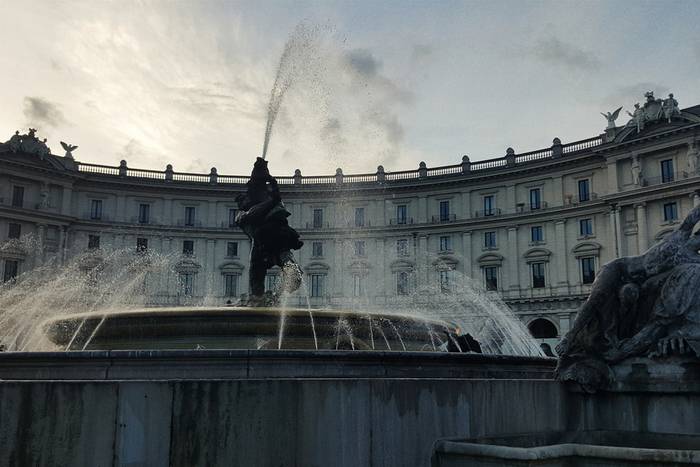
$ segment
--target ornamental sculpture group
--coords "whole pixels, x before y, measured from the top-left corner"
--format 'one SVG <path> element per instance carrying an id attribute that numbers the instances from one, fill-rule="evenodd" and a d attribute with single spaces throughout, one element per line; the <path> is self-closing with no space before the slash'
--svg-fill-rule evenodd
<path id="1" fill-rule="evenodd" d="M 642 107 L 639 103 L 634 104 L 635 111 L 626 113 L 632 118 L 625 126 L 636 128 L 638 134 L 644 129 L 646 124 L 664 121 L 671 123 L 672 119 L 681 116 L 681 112 L 677 101 L 672 93 L 665 99 L 655 98 L 653 91 L 649 91 L 644 94 L 646 101 Z M 610 130 L 616 128 L 615 121 L 618 117 L 623 107 L 620 107 L 613 112 L 601 113 L 606 119 L 608 123 L 606 130 Z"/>
<path id="2" fill-rule="evenodd" d="M 651 359 L 663 359 L 673 356 L 700 356 L 700 249 L 700 232 L 693 232 L 700 219 L 700 206 L 694 208 L 676 230 L 641 255 L 616 259 L 603 266 L 593 283 L 589 297 L 579 311 L 571 329 L 557 347 L 559 358 L 557 376 L 560 381 L 573 381 L 591 391 L 608 386 L 614 379 L 611 367 L 631 357 L 643 357 Z"/>

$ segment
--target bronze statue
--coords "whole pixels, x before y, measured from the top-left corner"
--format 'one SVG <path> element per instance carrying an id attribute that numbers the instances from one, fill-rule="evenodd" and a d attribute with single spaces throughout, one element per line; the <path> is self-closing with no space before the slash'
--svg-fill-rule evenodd
<path id="1" fill-rule="evenodd" d="M 236 217 L 236 222 L 252 241 L 249 276 L 250 296 L 245 305 L 272 305 L 276 303 L 280 292 L 291 293 L 301 286 L 302 272 L 295 260 L 291 250 L 299 250 L 303 245 L 298 233 L 288 225 L 287 218 L 290 214 L 282 202 L 276 179 L 270 175 L 266 160 L 258 157 L 246 186 L 246 192 L 237 196 L 236 201 L 240 209 Z M 265 277 L 268 269 L 276 265 L 282 269 L 281 290 L 265 296 Z"/>

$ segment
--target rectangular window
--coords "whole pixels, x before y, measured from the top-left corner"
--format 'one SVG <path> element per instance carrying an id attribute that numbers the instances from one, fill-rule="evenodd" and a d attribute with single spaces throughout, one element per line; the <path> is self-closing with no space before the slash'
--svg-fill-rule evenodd
<path id="1" fill-rule="evenodd" d="M 312 244 L 312 256 L 315 257 L 322 257 L 323 255 L 323 242 L 319 241 L 314 241 Z"/>
<path id="2" fill-rule="evenodd" d="M 190 240 L 184 240 L 183 243 L 183 247 L 182 251 L 183 255 L 187 255 L 190 256 L 194 254 L 194 241 Z"/>
<path id="3" fill-rule="evenodd" d="M 361 207 L 357 208 L 355 208 L 355 227 L 364 227 L 365 225 L 365 209 Z"/>
<path id="4" fill-rule="evenodd" d="M 88 248 L 91 249 L 99 249 L 100 247 L 100 236 L 96 235 L 88 235 Z"/>
<path id="5" fill-rule="evenodd" d="M 545 263 L 531 263 L 532 277 L 532 284 L 533 288 L 545 288 Z"/>
<path id="6" fill-rule="evenodd" d="M 498 291 L 498 266 L 488 266 L 483 268 L 484 272 L 485 285 L 487 290 L 492 291 Z"/>
<path id="7" fill-rule="evenodd" d="M 364 288 L 363 279 L 361 275 L 359 274 L 353 274 L 353 296 L 356 297 L 360 297 L 364 295 Z"/>
<path id="8" fill-rule="evenodd" d="M 408 256 L 409 253 L 408 248 L 408 239 L 399 239 L 396 244 L 397 250 L 397 256 Z"/>
<path id="9" fill-rule="evenodd" d="M 493 195 L 483 196 L 484 217 L 485 216 L 491 216 L 495 214 L 495 199 Z"/>
<path id="10" fill-rule="evenodd" d="M 582 202 L 590 200 L 590 188 L 588 179 L 578 180 L 578 185 L 579 201 Z"/>
<path id="11" fill-rule="evenodd" d="M 19 239 L 21 235 L 21 224 L 15 223 L 9 223 L 8 236 L 9 239 Z"/>
<path id="12" fill-rule="evenodd" d="M 91 209 L 90 218 L 94 220 L 100 220 L 102 217 L 102 200 L 91 200 Z"/>
<path id="13" fill-rule="evenodd" d="M 439 241 L 440 251 L 444 252 L 446 251 L 450 251 L 452 250 L 451 241 L 451 236 L 441 236 Z"/>
<path id="14" fill-rule="evenodd" d="M 406 224 L 407 222 L 407 206 L 405 205 L 397 205 L 396 210 L 397 224 Z"/>
<path id="15" fill-rule="evenodd" d="M 273 292 L 277 292 L 277 291 L 279 287 L 279 280 L 280 276 L 277 274 L 267 274 L 265 278 L 265 290 L 268 291 Z"/>
<path id="16" fill-rule="evenodd" d="M 543 227 L 541 226 L 535 226 L 531 227 L 531 240 L 533 243 L 542 242 L 543 240 Z"/>
<path id="17" fill-rule="evenodd" d="M 323 209 L 314 209 L 313 212 L 313 228 L 322 228 L 323 226 Z"/>
<path id="18" fill-rule="evenodd" d="M 189 207 L 185 207 L 185 226 L 194 226 L 195 224 L 195 218 L 196 212 L 195 207 L 193 207 L 187 206 Z"/>
<path id="19" fill-rule="evenodd" d="M 5 282 L 11 281 L 17 277 L 19 268 L 19 262 L 16 260 L 11 260 L 7 259 L 4 263 L 4 267 L 3 280 Z"/>
<path id="20" fill-rule="evenodd" d="M 140 204 L 139 207 L 139 213 L 138 222 L 142 224 L 146 224 L 149 223 L 150 217 L 150 205 L 148 204 Z"/>
<path id="21" fill-rule="evenodd" d="M 580 232 L 580 236 L 584 237 L 593 235 L 592 219 L 588 218 L 586 219 L 581 219 L 579 220 Z"/>
<path id="22" fill-rule="evenodd" d="M 148 249 L 148 239 L 146 238 L 137 238 L 136 241 L 136 250 L 138 253 L 142 253 L 147 251 Z"/>
<path id="23" fill-rule="evenodd" d="M 233 228 L 237 227 L 236 221 L 236 217 L 239 209 L 231 208 L 228 211 L 228 224 L 229 228 Z"/>
<path id="24" fill-rule="evenodd" d="M 355 256 L 365 256 L 365 241 L 355 241 L 354 244 L 354 250 Z"/>
<path id="25" fill-rule="evenodd" d="M 311 278 L 310 285 L 311 289 L 310 293 L 311 297 L 322 297 L 324 290 L 324 275 L 320 274 L 311 274 Z"/>
<path id="26" fill-rule="evenodd" d="M 20 186 L 13 186 L 12 202 L 12 206 L 15 207 L 19 207 L 19 208 L 23 207 L 24 191 L 24 187 Z"/>
<path id="27" fill-rule="evenodd" d="M 192 296 L 194 292 L 194 273 L 180 273 L 179 276 L 180 294 L 187 296 Z"/>
<path id="28" fill-rule="evenodd" d="M 582 284 L 592 284 L 595 279 L 595 257 L 585 257 L 580 259 L 581 266 L 582 280 Z"/>
<path id="29" fill-rule="evenodd" d="M 227 242 L 227 257 L 237 257 L 238 255 L 238 242 Z"/>
<path id="30" fill-rule="evenodd" d="M 238 282 L 240 275 L 238 274 L 224 274 L 224 297 L 236 297 L 238 294 Z"/>
<path id="31" fill-rule="evenodd" d="M 484 247 L 487 248 L 496 248 L 496 232 L 485 232 L 484 237 Z"/>
<path id="32" fill-rule="evenodd" d="M 441 222 L 449 221 L 450 219 L 450 204 L 449 200 L 443 200 L 445 201 L 440 201 L 439 205 L 440 219 Z"/>
<path id="33" fill-rule="evenodd" d="M 397 273 L 397 295 L 409 295 L 409 273 L 406 271 L 401 271 Z"/>
<path id="34" fill-rule="evenodd" d="M 452 281 L 451 279 L 452 271 L 448 270 L 439 270 L 439 284 L 441 293 L 446 294 L 451 292 L 451 285 Z"/>
<path id="35" fill-rule="evenodd" d="M 673 221 L 678 219 L 677 206 L 677 202 L 672 202 L 668 203 L 663 204 L 664 221 L 668 222 Z"/>
<path id="36" fill-rule="evenodd" d="M 664 160 L 660 162 L 661 168 L 662 183 L 666 183 L 674 181 L 674 171 L 673 162 L 672 158 L 667 160 Z"/>
<path id="37" fill-rule="evenodd" d="M 540 209 L 541 207 L 541 190 L 538 188 L 534 189 L 530 189 L 530 209 L 533 210 Z"/>

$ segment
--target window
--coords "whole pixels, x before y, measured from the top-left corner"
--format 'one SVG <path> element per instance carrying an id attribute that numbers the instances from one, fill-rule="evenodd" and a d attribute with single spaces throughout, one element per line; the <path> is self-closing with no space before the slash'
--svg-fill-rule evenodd
<path id="1" fill-rule="evenodd" d="M 324 290 L 324 275 L 320 274 L 311 274 L 311 278 L 310 285 L 311 289 L 310 293 L 311 297 L 322 297 Z"/>
<path id="2" fill-rule="evenodd" d="M 224 274 L 224 297 L 234 297 L 238 295 L 238 283 L 240 275 L 238 274 Z"/>
<path id="3" fill-rule="evenodd" d="M 578 185 L 579 201 L 582 202 L 590 200 L 590 188 L 588 179 L 578 180 Z"/>
<path id="4" fill-rule="evenodd" d="M 665 183 L 674 181 L 674 173 L 673 160 L 671 159 L 661 161 L 661 172 L 662 182 Z"/>
<path id="5" fill-rule="evenodd" d="M 228 210 L 228 224 L 229 228 L 233 228 L 237 227 L 236 221 L 236 217 L 238 212 L 238 209 L 232 208 Z"/>
<path id="6" fill-rule="evenodd" d="M 408 239 L 398 239 L 397 242 L 396 246 L 397 250 L 397 256 L 408 256 L 409 253 L 408 248 Z"/>
<path id="7" fill-rule="evenodd" d="M 407 222 L 407 206 L 405 205 L 398 205 L 396 208 L 396 212 L 397 224 L 406 224 Z"/>
<path id="8" fill-rule="evenodd" d="M 543 240 L 543 230 L 542 226 L 532 226 L 531 229 L 531 242 L 533 243 L 542 242 Z"/>
<path id="9" fill-rule="evenodd" d="M 312 256 L 315 257 L 322 257 L 323 255 L 323 242 L 319 241 L 314 241 L 312 244 Z"/>
<path id="10" fill-rule="evenodd" d="M 278 290 L 279 286 L 280 276 L 277 274 L 267 274 L 265 278 L 265 290 L 268 291 L 275 292 Z"/>
<path id="11" fill-rule="evenodd" d="M 487 290 L 492 291 L 498 291 L 498 266 L 488 266 L 483 268 L 484 272 L 485 285 Z"/>
<path id="12" fill-rule="evenodd" d="M 3 277 L 3 281 L 6 282 L 13 280 L 17 277 L 19 268 L 19 262 L 16 260 L 10 260 L 5 260 Z"/>
<path id="13" fill-rule="evenodd" d="M 496 248 L 496 232 L 485 232 L 484 237 L 484 247 L 487 248 Z"/>
<path id="14" fill-rule="evenodd" d="M 677 206 L 677 202 L 671 202 L 669 203 L 665 203 L 663 206 L 664 221 L 669 222 L 673 221 L 678 219 Z"/>
<path id="15" fill-rule="evenodd" d="M 579 221 L 580 231 L 580 236 L 585 237 L 593 235 L 592 219 L 588 218 L 584 219 L 580 219 Z"/>
<path id="16" fill-rule="evenodd" d="M 406 271 L 401 271 L 397 273 L 397 295 L 409 295 L 409 273 Z"/>
<path id="17" fill-rule="evenodd" d="M 190 256 L 194 254 L 194 241 L 190 240 L 184 240 L 183 243 L 183 247 L 182 251 L 183 255 L 187 255 Z"/>
<path id="18" fill-rule="evenodd" d="M 541 191 L 539 188 L 535 188 L 530 190 L 530 209 L 533 210 L 540 209 L 541 207 Z"/>
<path id="19" fill-rule="evenodd" d="M 136 249 L 138 253 L 142 253 L 147 251 L 148 249 L 148 239 L 146 238 L 137 238 L 136 241 Z"/>
<path id="20" fill-rule="evenodd" d="M 531 263 L 532 277 L 532 288 L 545 288 L 545 263 Z"/>
<path id="21" fill-rule="evenodd" d="M 365 241 L 355 241 L 354 244 L 354 252 L 355 256 L 365 256 Z"/>
<path id="22" fill-rule="evenodd" d="M 21 224 L 15 223 L 9 223 L 8 234 L 8 238 L 11 239 L 19 239 L 21 235 Z"/>
<path id="23" fill-rule="evenodd" d="M 196 215 L 195 207 L 193 207 L 187 206 L 189 207 L 185 207 L 185 225 L 188 226 L 194 226 L 195 224 L 195 213 Z"/>
<path id="24" fill-rule="evenodd" d="M 444 294 L 450 293 L 451 291 L 452 280 L 451 275 L 452 277 L 452 271 L 448 270 L 439 270 L 439 280 L 440 292 Z"/>
<path id="25" fill-rule="evenodd" d="M 581 266 L 582 280 L 582 284 L 592 284 L 595 279 L 595 257 L 585 257 L 580 259 Z"/>
<path id="26" fill-rule="evenodd" d="M 88 235 L 88 248 L 91 249 L 99 249 L 100 247 L 100 236 L 96 235 Z"/>
<path id="27" fill-rule="evenodd" d="M 361 207 L 357 207 L 359 208 L 355 208 L 355 227 L 364 227 L 365 223 L 365 209 Z"/>
<path id="28" fill-rule="evenodd" d="M 194 292 L 194 273 L 184 272 L 179 274 L 179 278 L 180 294 L 187 296 L 192 296 Z"/>
<path id="29" fill-rule="evenodd" d="M 494 197 L 493 195 L 483 196 L 484 216 L 490 216 L 495 214 L 495 202 Z"/>
<path id="30" fill-rule="evenodd" d="M 12 206 L 15 207 L 23 207 L 24 191 L 24 187 L 20 186 L 13 186 L 12 202 Z"/>
<path id="31" fill-rule="evenodd" d="M 364 295 L 364 288 L 363 279 L 361 275 L 359 274 L 353 274 L 353 296 L 355 297 L 359 297 Z"/>
<path id="32" fill-rule="evenodd" d="M 314 209 L 313 212 L 313 228 L 322 228 L 323 226 L 323 209 Z"/>
<path id="33" fill-rule="evenodd" d="M 237 257 L 238 255 L 238 242 L 227 242 L 227 257 Z"/>
<path id="34" fill-rule="evenodd" d="M 451 240 L 451 236 L 441 236 L 439 242 L 440 250 L 441 252 L 450 251 L 452 250 Z"/>
<path id="35" fill-rule="evenodd" d="M 150 205 L 148 204 L 140 204 L 139 207 L 139 213 L 138 222 L 142 224 L 146 224 L 149 223 L 150 213 Z"/>
<path id="36" fill-rule="evenodd" d="M 439 205 L 440 221 L 442 222 L 451 220 L 450 219 L 450 204 L 449 200 L 443 200 L 445 201 L 440 201 Z"/>
<path id="37" fill-rule="evenodd" d="M 102 217 L 102 200 L 91 200 L 91 209 L 90 218 L 94 220 L 100 220 Z"/>

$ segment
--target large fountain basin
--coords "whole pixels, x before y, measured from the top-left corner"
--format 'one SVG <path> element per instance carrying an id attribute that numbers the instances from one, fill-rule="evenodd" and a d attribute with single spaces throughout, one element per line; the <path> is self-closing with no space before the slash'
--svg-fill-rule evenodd
<path id="1" fill-rule="evenodd" d="M 455 342 L 456 328 L 444 322 L 403 314 L 363 314 L 348 311 L 241 307 L 220 307 L 196 308 L 178 307 L 174 308 L 153 308 L 107 312 L 78 313 L 56 317 L 45 322 L 44 327 L 47 336 L 52 343 L 66 350 L 117 350 L 170 349 L 306 349 L 361 350 L 397 350 L 426 351 L 445 350 L 450 341 Z"/>

